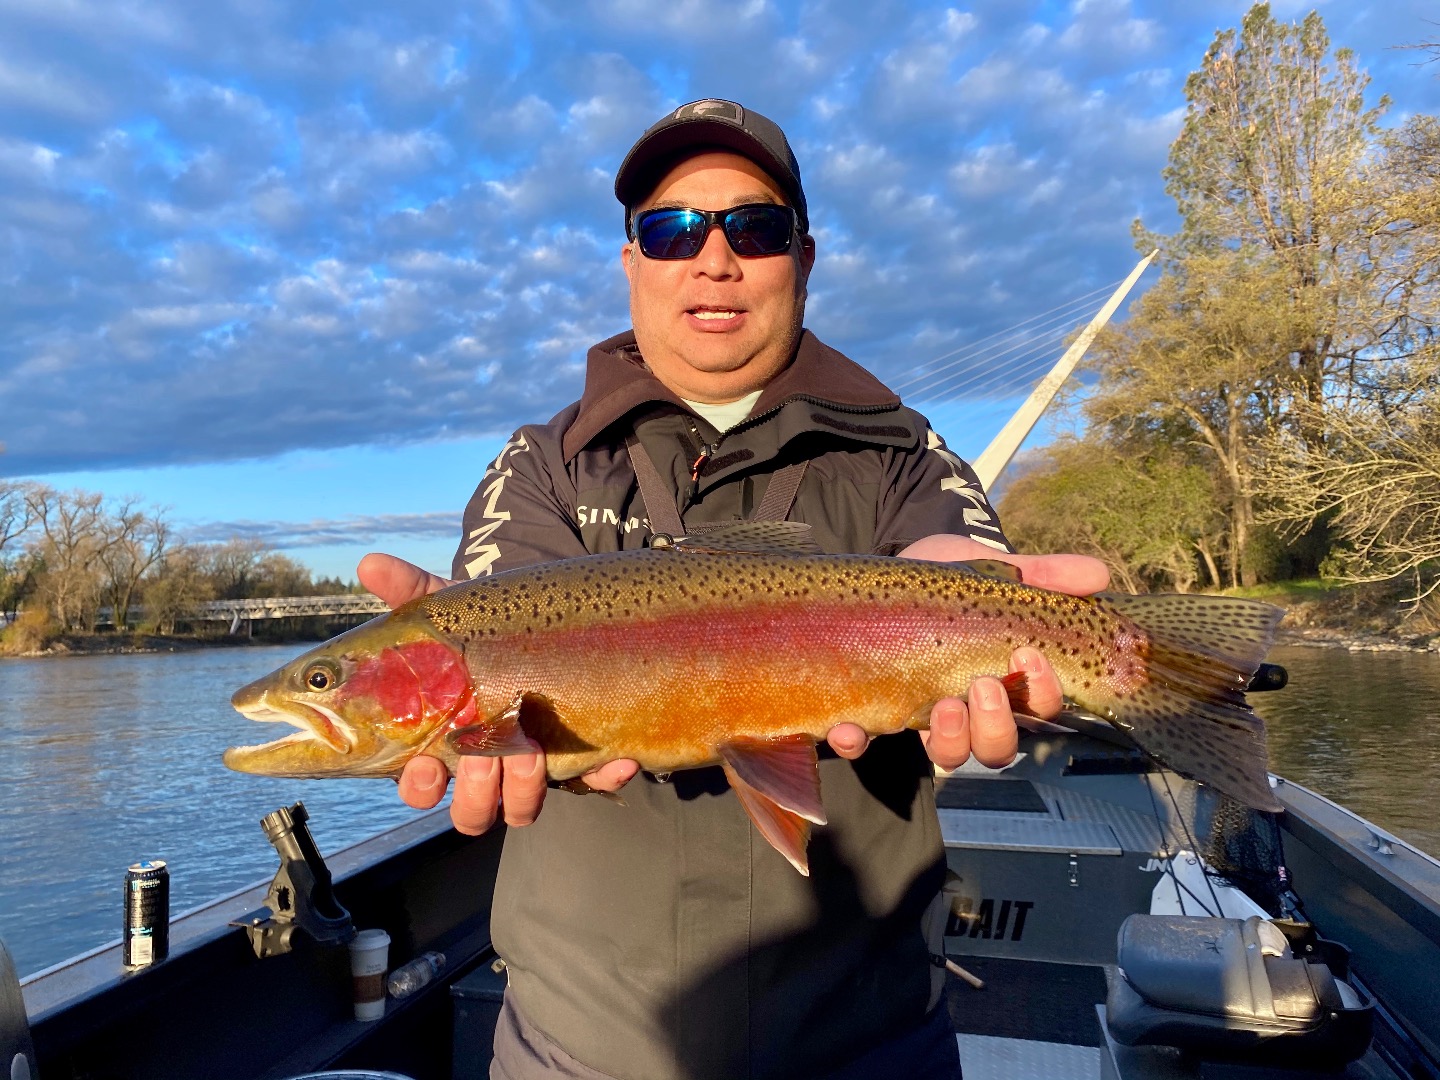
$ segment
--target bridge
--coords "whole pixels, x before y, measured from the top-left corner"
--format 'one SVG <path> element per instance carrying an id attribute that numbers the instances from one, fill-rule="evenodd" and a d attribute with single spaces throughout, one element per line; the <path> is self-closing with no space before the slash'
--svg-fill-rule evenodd
<path id="1" fill-rule="evenodd" d="M 320 596 L 278 597 L 212 601 L 192 605 L 187 612 L 187 618 L 198 621 L 228 621 L 230 625 L 229 633 L 236 634 L 242 622 L 249 620 L 315 616 L 367 615 L 385 613 L 390 607 L 377 597 L 367 593 Z"/>
<path id="2" fill-rule="evenodd" d="M 317 616 L 373 615 L 389 611 L 388 606 L 376 596 L 367 593 L 317 596 L 273 597 L 201 602 L 187 607 L 183 616 L 186 621 L 228 622 L 230 634 L 236 633 L 244 622 L 251 620 Z M 108 606 L 100 609 L 98 625 L 113 625 L 113 610 Z M 131 621 L 140 622 L 146 617 L 143 605 L 130 608 Z"/>

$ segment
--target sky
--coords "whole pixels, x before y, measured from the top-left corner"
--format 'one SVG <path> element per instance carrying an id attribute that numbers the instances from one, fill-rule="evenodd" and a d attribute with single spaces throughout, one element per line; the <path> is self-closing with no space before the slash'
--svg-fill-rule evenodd
<path id="1" fill-rule="evenodd" d="M 990 336 L 1116 284 L 1135 263 L 1131 221 L 1169 232 L 1178 224 L 1160 175 L 1184 114 L 1183 84 L 1218 29 L 1236 26 L 1248 4 L 1170 0 L 981 1 L 974 3 L 572 0 L 326 4 L 254 0 L 0 0 L 0 477 L 34 479 L 159 505 L 194 540 L 253 534 L 324 574 L 349 579 L 360 553 L 382 549 L 446 571 L 465 501 L 514 426 L 547 419 L 580 394 L 586 347 L 629 326 L 612 175 L 632 142 L 663 113 L 697 97 L 731 97 L 779 122 L 799 157 L 818 249 L 806 325 L 903 392 L 963 456 L 979 454 L 1014 402 L 972 377 L 1007 361 L 978 351 Z M 1440 110 L 1440 66 L 1401 46 L 1437 38 L 1439 14 L 1428 0 L 1337 0 L 1272 6 L 1287 20 L 1318 8 L 1336 45 L 1350 46 L 1392 106 L 1385 123 Z M 968 363 L 971 381 L 933 386 L 923 376 L 935 363 Z"/>

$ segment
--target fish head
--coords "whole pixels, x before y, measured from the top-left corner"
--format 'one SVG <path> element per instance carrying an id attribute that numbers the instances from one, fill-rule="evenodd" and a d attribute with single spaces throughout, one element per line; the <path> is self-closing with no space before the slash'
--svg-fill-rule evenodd
<path id="1" fill-rule="evenodd" d="M 247 718 L 262 722 L 284 721 L 299 730 L 267 744 L 226 749 L 223 762 L 235 771 L 279 777 L 332 777 L 397 776 L 406 762 L 452 729 L 474 723 L 473 685 L 461 650 L 435 633 L 426 619 L 411 608 L 378 618 L 330 640 L 234 693 L 231 704 Z"/>

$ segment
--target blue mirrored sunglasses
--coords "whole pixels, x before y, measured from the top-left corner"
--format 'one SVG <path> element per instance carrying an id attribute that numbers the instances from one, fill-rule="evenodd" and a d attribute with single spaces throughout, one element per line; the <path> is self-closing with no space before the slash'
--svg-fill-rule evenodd
<path id="1" fill-rule="evenodd" d="M 632 222 L 632 235 L 646 257 L 659 260 L 680 260 L 694 258 L 702 249 L 710 229 L 719 225 L 732 251 L 738 255 L 750 257 L 780 254 L 789 250 L 797 227 L 796 212 L 792 207 L 766 203 L 741 205 L 720 211 L 705 211 L 689 208 L 657 208 L 636 213 Z"/>

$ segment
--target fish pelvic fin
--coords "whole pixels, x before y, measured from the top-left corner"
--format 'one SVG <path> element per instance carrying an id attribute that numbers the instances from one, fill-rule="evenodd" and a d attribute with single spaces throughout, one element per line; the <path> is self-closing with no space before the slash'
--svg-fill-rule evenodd
<path id="1" fill-rule="evenodd" d="M 1107 720 L 1127 733 L 1141 749 L 1179 774 L 1210 786 L 1255 809 L 1274 812 L 1283 809 L 1270 787 L 1265 727 L 1246 701 L 1245 689 L 1272 645 L 1283 611 L 1273 605 L 1239 598 L 1192 595 L 1149 595 L 1105 594 L 1096 598 L 1097 604 L 1132 621 L 1145 637 L 1147 677 L 1139 686 L 1102 704 Z"/>
<path id="2" fill-rule="evenodd" d="M 775 739 L 740 737 L 718 747 L 726 777 L 752 821 L 767 841 L 803 875 L 809 875 L 807 851 L 811 823 L 825 824 L 827 820 L 820 794 L 818 767 L 814 737 L 806 735 L 794 735 Z"/>

